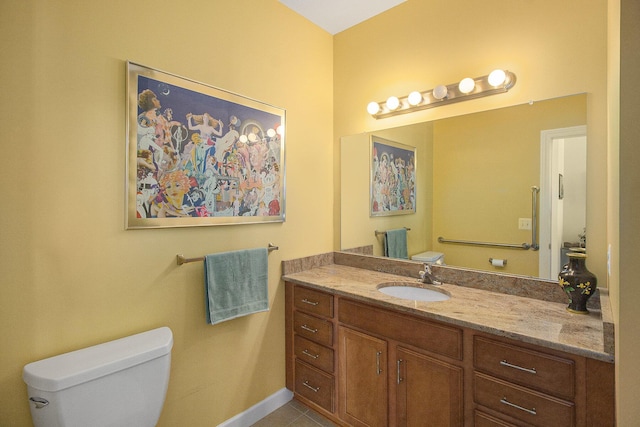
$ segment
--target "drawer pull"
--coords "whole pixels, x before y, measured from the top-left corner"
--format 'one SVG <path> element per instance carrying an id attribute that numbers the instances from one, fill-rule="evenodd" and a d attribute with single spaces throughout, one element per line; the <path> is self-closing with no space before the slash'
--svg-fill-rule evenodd
<path id="1" fill-rule="evenodd" d="M 311 353 L 307 350 L 306 349 L 302 351 L 303 354 L 314 359 L 316 359 L 321 355 L 317 354 L 315 355 Z"/>
<path id="2" fill-rule="evenodd" d="M 314 306 L 316 306 L 320 303 L 318 302 L 311 301 L 306 298 L 305 298 L 301 300 L 303 303 L 308 304 Z"/>
<path id="3" fill-rule="evenodd" d="M 536 408 L 528 409 L 513 403 L 509 402 L 506 397 L 503 397 L 499 402 L 503 404 L 517 409 L 523 411 L 532 415 L 537 415 Z"/>
<path id="4" fill-rule="evenodd" d="M 526 368 L 516 365 L 509 363 L 505 360 L 501 360 L 503 361 L 500 361 L 500 365 L 520 370 L 529 373 L 533 374 L 537 374 L 536 368 Z"/>
<path id="5" fill-rule="evenodd" d="M 377 375 L 380 375 L 382 372 L 381 365 L 380 361 L 381 362 L 380 358 L 382 353 L 383 352 L 380 351 L 376 352 L 376 367 Z"/>
<path id="6" fill-rule="evenodd" d="M 303 385 L 308 388 L 312 390 L 313 392 L 317 393 L 320 389 L 320 387 L 314 387 L 309 384 L 308 380 L 307 380 L 303 382 Z"/>
<path id="7" fill-rule="evenodd" d="M 401 376 L 401 365 L 403 361 L 402 359 L 398 359 L 397 362 L 397 384 L 400 384 L 403 380 L 403 378 Z"/>
<path id="8" fill-rule="evenodd" d="M 301 328 L 312 333 L 317 333 L 318 331 L 318 329 L 312 328 L 306 325 L 306 324 L 302 324 L 304 325 L 301 325 Z"/>

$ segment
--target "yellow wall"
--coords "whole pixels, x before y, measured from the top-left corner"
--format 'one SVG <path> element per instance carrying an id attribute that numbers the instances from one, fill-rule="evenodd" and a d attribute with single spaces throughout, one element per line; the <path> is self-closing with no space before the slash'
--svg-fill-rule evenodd
<path id="1" fill-rule="evenodd" d="M 30 425 L 25 387 L 20 378 L 22 365 L 36 359 L 162 325 L 170 325 L 175 334 L 171 382 L 161 425 L 216 425 L 284 386 L 283 292 L 278 279 L 280 260 L 318 253 L 338 246 L 340 201 L 338 140 L 340 136 L 582 92 L 588 93 L 589 170 L 589 221 L 604 227 L 587 238 L 599 247 L 598 264 L 605 260 L 607 214 L 614 257 L 610 281 L 617 324 L 619 425 L 632 425 L 639 417 L 634 400 L 640 383 L 635 356 L 640 352 L 637 306 L 637 239 L 619 244 L 628 262 L 618 275 L 617 196 L 609 194 L 617 188 L 616 146 L 607 148 L 607 137 L 615 142 L 618 98 L 607 85 L 607 59 L 615 64 L 615 54 L 607 58 L 607 11 L 610 17 L 609 48 L 616 46 L 620 0 L 585 0 L 579 4 L 549 0 L 530 2 L 500 0 L 439 2 L 412 0 L 333 38 L 275 1 L 193 0 L 171 7 L 147 0 L 99 2 L 26 0 L 0 2 L 0 77 L 4 85 L 0 98 L 3 163 L 0 186 L 5 197 L 0 214 L 0 288 L 2 292 L 0 316 L 0 424 L 10 426 Z M 128 59 L 287 108 L 287 223 L 281 224 L 136 231 L 124 231 L 125 67 Z M 270 240 L 282 249 L 270 255 L 270 312 L 211 327 L 204 324 L 201 268 L 197 264 L 175 267 L 175 253 L 196 254 L 263 245 Z M 507 94 L 377 122 L 363 110 L 369 101 L 486 73 L 494 67 L 506 67 L 518 74 L 518 84 Z M 639 228 L 631 215 L 638 182 L 633 164 L 621 169 L 621 205 L 626 202 L 622 234 L 636 237 Z M 626 43 L 638 40 L 636 0 L 622 0 Z M 633 97 L 621 103 L 628 114 L 625 125 L 636 130 L 638 111 Z M 637 155 L 637 138 L 628 138 L 625 155 Z M 638 64 L 630 60 L 622 69 L 637 76 Z M 628 59 L 639 50 L 633 44 L 624 51 Z"/>
<path id="2" fill-rule="evenodd" d="M 335 144 L 344 136 L 502 107 L 580 93 L 587 93 L 587 117 L 588 135 L 587 220 L 590 249 L 589 266 L 599 273 L 606 271 L 607 128 L 607 3 L 602 0 L 584 0 L 578 8 L 574 3 L 543 0 L 532 2 L 455 0 L 451 2 L 409 0 L 385 13 L 336 35 L 334 39 L 334 102 Z M 495 68 L 505 68 L 517 74 L 517 83 L 508 93 L 379 120 L 372 118 L 366 111 L 367 102 L 384 100 L 391 95 L 403 96 L 414 90 L 427 90 L 439 84 L 450 84 L 468 76 L 475 77 L 487 74 Z M 336 219 L 340 213 L 340 179 L 335 179 Z M 333 237 L 339 246 L 340 225 L 337 219 Z M 336 169 L 338 175 L 340 160 L 335 159 Z"/>
<path id="3" fill-rule="evenodd" d="M 637 78 L 640 73 L 640 28 L 638 24 L 640 17 L 640 3 L 634 0 L 613 1 L 612 16 L 620 21 L 612 19 L 612 28 L 620 28 L 619 39 L 613 39 L 614 48 L 617 41 L 620 47 L 620 62 L 615 62 L 615 54 L 612 58 L 614 62 L 613 71 L 619 71 L 619 92 L 612 90 L 611 116 L 613 132 L 612 157 L 614 161 L 619 159 L 619 177 L 613 172 L 611 179 L 613 185 L 619 183 L 619 192 L 612 197 L 611 210 L 615 216 L 611 223 L 611 234 L 619 239 L 619 264 L 615 263 L 612 277 L 614 298 L 617 303 L 616 356 L 618 412 L 618 426 L 636 426 L 640 417 L 640 409 L 637 403 L 637 397 L 640 392 L 640 366 L 637 361 L 640 350 L 640 317 L 638 306 L 640 299 L 640 266 L 638 262 L 640 227 L 640 196 L 640 169 L 637 164 L 640 154 L 640 109 L 638 101 L 640 89 Z M 618 79 L 618 75 L 611 73 L 614 82 Z M 619 117 L 619 129 L 616 125 Z M 615 280 L 619 273 L 619 281 Z M 619 224 L 615 221 L 619 218 Z"/>
<path id="4" fill-rule="evenodd" d="M 539 251 L 489 248 L 438 243 L 439 236 L 451 239 L 519 244 L 532 242 L 531 230 L 518 230 L 518 218 L 531 218 L 532 201 L 531 186 L 540 186 L 540 131 L 586 124 L 586 95 L 579 95 L 550 100 L 434 121 L 434 142 L 433 250 L 445 253 L 446 264 L 499 272 L 539 276 Z M 488 262 L 488 258 L 507 259 L 506 267 L 492 267 Z M 589 268 L 604 279 L 605 269 L 597 270 L 589 262 Z"/>
<path id="5" fill-rule="evenodd" d="M 21 378 L 24 363 L 164 325 L 173 329 L 175 339 L 170 386 L 160 426 L 215 426 L 284 387 L 284 302 L 279 261 L 332 250 L 332 37 L 276 1 L 224 0 L 165 3 L 147 0 L 98 2 L 25 0 L 0 2 L 0 82 L 0 121 L 3 164 L 0 185 L 5 198 L 0 211 L 0 338 L 0 426 L 30 426 L 26 388 Z M 124 231 L 125 131 L 125 60 L 164 70 L 287 109 L 286 166 L 286 223 Z M 176 266 L 175 255 L 197 256 L 227 250 L 266 246 L 269 241 L 281 248 L 269 256 L 270 311 L 212 326 L 205 324 L 202 263 Z"/>

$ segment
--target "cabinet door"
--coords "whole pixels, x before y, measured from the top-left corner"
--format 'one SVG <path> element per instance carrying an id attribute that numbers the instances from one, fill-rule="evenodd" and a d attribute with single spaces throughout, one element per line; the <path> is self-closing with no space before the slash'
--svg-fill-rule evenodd
<path id="1" fill-rule="evenodd" d="M 340 375 L 340 408 L 341 418 L 355 426 L 387 426 L 388 395 L 387 372 L 387 345 L 386 341 L 340 326 L 339 331 Z"/>
<path id="2" fill-rule="evenodd" d="M 404 348 L 398 347 L 396 364 L 397 396 L 397 420 L 398 426 L 432 426 L 437 427 L 462 425 L 463 415 L 463 386 L 462 381 L 463 375 L 462 368 L 452 365 Z"/>

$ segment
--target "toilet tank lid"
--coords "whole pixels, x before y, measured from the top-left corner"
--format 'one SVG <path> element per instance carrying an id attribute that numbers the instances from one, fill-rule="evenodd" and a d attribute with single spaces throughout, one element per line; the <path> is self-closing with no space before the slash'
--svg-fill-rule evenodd
<path id="1" fill-rule="evenodd" d="M 156 329 L 63 354 L 27 364 L 23 370 L 23 380 L 30 386 L 38 390 L 54 392 L 120 371 L 170 353 L 173 343 L 172 331 L 166 326 Z"/>
<path id="2" fill-rule="evenodd" d="M 428 251 L 426 252 L 420 253 L 412 256 L 411 260 L 416 260 L 426 262 L 434 262 L 443 257 L 445 255 L 444 254 L 440 252 Z"/>

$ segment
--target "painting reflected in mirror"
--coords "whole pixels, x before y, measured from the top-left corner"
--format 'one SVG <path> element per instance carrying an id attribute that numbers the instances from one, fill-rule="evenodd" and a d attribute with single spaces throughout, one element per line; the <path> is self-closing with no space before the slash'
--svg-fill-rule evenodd
<path id="1" fill-rule="evenodd" d="M 409 228 L 407 240 L 409 257 L 427 251 L 443 252 L 445 264 L 482 270 L 555 279 L 567 252 L 578 247 L 585 249 L 586 219 L 586 94 L 581 94 L 417 124 L 341 137 L 341 248 L 345 250 L 356 247 L 373 245 L 373 255 L 382 256 L 383 235 L 374 232 L 404 227 Z M 416 148 L 416 213 L 409 215 L 382 217 L 369 217 L 369 146 L 371 134 Z M 488 243 L 531 244 L 535 235 L 541 250 L 442 242 L 438 239 Z M 532 186 L 540 189 L 534 210 L 532 196 Z M 490 259 L 506 261 L 501 265 L 495 265 Z"/>
<path id="2" fill-rule="evenodd" d="M 372 135 L 371 139 L 370 172 L 370 216 L 383 216 L 415 213 L 416 192 L 415 179 L 415 147 L 407 146 Z"/>

